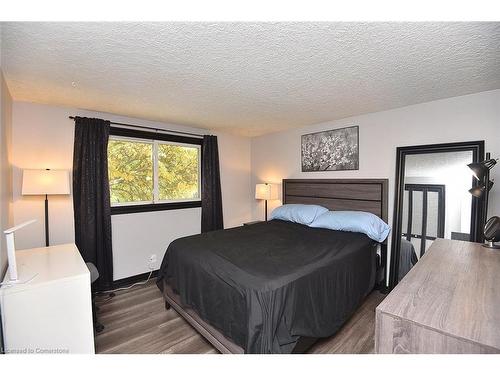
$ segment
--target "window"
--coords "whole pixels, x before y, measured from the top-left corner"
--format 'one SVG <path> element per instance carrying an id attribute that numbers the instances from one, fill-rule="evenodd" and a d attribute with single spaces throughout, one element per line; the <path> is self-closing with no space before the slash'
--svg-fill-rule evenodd
<path id="1" fill-rule="evenodd" d="M 183 208 L 200 207 L 201 203 L 200 179 L 201 175 L 201 139 L 131 130 L 120 128 L 112 128 L 108 146 L 108 168 L 112 214 Z"/>
<path id="2" fill-rule="evenodd" d="M 158 198 L 160 201 L 165 200 L 169 201 L 174 200 L 187 200 L 200 199 L 200 175 L 199 171 L 200 161 L 200 146 L 172 144 L 174 143 L 158 143 L 157 148 L 158 170 Z"/>
<path id="3" fill-rule="evenodd" d="M 154 186 L 153 179 L 153 141 L 147 142 L 137 140 L 117 138 L 110 138 L 108 145 L 108 170 L 111 201 L 111 205 L 149 202 L 153 203 L 153 190 Z"/>

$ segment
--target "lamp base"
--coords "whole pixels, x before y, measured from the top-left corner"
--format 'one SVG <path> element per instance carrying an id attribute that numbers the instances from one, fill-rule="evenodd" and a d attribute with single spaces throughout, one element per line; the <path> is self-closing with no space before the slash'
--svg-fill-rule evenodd
<path id="1" fill-rule="evenodd" d="M 486 243 L 482 244 L 483 247 L 493 249 L 500 249 L 500 245 L 496 245 L 494 242 L 490 241 L 489 241 Z"/>
<path id="2" fill-rule="evenodd" d="M 268 215 L 267 214 L 268 210 L 267 199 L 265 201 L 265 220 L 267 223 L 268 219 Z"/>

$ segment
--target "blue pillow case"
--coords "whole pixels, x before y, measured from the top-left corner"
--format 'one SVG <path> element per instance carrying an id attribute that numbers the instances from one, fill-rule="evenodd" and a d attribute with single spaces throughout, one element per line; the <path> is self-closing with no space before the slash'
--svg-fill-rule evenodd
<path id="1" fill-rule="evenodd" d="M 323 228 L 335 230 L 363 233 L 365 234 L 370 238 L 378 242 L 383 242 L 387 237 L 390 231 L 390 227 L 385 222 L 375 215 L 371 213 L 360 211 L 328 211 L 317 217 L 309 226 L 316 228 Z"/>
<path id="2" fill-rule="evenodd" d="M 276 219 L 288 221 L 305 225 L 309 225 L 319 216 L 329 211 L 327 208 L 317 205 L 293 204 L 286 204 L 274 209 L 271 213 L 270 218 L 271 220 Z"/>

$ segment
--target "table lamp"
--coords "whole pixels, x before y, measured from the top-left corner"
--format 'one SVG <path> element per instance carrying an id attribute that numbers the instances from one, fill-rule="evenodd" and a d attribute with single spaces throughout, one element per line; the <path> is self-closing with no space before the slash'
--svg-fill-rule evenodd
<path id="1" fill-rule="evenodd" d="M 270 200 L 274 200 L 278 199 L 278 187 L 276 184 L 264 183 L 262 184 L 256 184 L 256 187 L 255 198 L 261 200 L 265 200 L 265 221 L 267 221 L 267 212 L 268 210 L 267 205 L 267 201 Z"/>
<path id="2" fill-rule="evenodd" d="M 69 172 L 66 170 L 36 169 L 23 169 L 22 195 L 45 195 L 45 238 L 46 246 L 49 246 L 49 230 L 48 207 L 48 195 L 70 195 L 69 176 Z"/>

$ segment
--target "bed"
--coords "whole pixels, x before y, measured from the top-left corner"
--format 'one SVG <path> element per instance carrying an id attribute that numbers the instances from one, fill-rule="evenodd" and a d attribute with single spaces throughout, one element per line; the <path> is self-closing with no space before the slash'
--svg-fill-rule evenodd
<path id="1" fill-rule="evenodd" d="M 316 339 L 333 335 L 354 312 L 378 283 L 385 285 L 384 272 L 386 245 L 382 244 L 380 254 L 377 254 L 377 244 L 363 234 L 316 228 L 280 220 L 272 221 L 185 237 L 172 242 L 165 255 L 158 276 L 157 283 L 164 296 L 167 309 L 172 307 L 222 353 L 289 353 L 304 352 Z M 333 210 L 351 210 L 368 211 L 387 221 L 387 179 L 326 179 L 314 180 L 283 180 L 283 203 L 317 204 Z"/>

